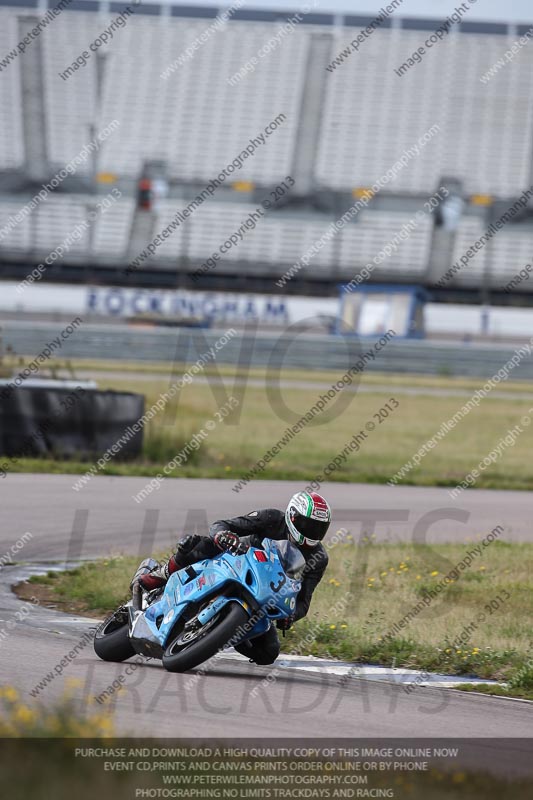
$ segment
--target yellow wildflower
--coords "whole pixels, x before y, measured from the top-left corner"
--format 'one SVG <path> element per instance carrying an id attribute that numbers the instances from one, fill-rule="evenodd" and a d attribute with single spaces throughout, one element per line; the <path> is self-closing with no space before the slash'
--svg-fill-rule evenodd
<path id="1" fill-rule="evenodd" d="M 0 689 L 0 697 L 4 698 L 10 702 L 14 702 L 18 700 L 19 694 L 17 690 L 10 686 L 7 686 Z"/>
<path id="2" fill-rule="evenodd" d="M 36 721 L 37 716 L 35 712 L 25 705 L 18 706 L 14 715 L 14 720 L 21 723 L 25 725 L 31 724 Z"/>

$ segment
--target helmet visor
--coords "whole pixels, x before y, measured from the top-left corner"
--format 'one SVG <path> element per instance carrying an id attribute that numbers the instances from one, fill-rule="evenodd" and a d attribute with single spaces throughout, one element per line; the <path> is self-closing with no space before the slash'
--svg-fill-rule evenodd
<path id="1" fill-rule="evenodd" d="M 314 546 L 321 542 L 326 534 L 330 524 L 329 520 L 320 520 L 312 519 L 303 515 L 298 512 L 292 512 L 291 517 L 294 526 L 307 545 Z"/>

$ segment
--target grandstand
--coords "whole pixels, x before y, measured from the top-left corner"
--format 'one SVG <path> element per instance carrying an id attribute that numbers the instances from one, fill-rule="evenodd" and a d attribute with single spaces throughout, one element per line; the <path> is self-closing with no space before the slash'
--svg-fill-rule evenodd
<path id="1" fill-rule="evenodd" d="M 106 46 L 89 49 L 125 6 L 82 0 L 71 2 L 23 55 L 11 56 L 25 32 L 44 14 L 27 0 L 0 6 L 0 277 L 20 278 L 66 239 L 78 225 L 85 229 L 43 279 L 193 287 L 192 275 L 288 175 L 296 182 L 289 196 L 278 202 L 200 281 L 201 288 L 218 287 L 235 278 L 241 287 L 272 291 L 272 283 L 294 265 L 360 197 L 373 195 L 369 203 L 333 236 L 286 285 L 287 292 L 336 294 L 339 283 L 351 281 L 421 208 L 425 213 L 411 233 L 372 269 L 370 283 L 416 284 L 430 289 L 443 300 L 485 299 L 488 290 L 506 302 L 526 302 L 533 285 L 526 281 L 505 296 L 501 289 L 529 260 L 533 244 L 529 197 L 518 215 L 441 287 L 438 279 L 485 233 L 497 207 L 510 208 L 532 184 L 533 124 L 533 48 L 527 48 L 488 82 L 480 79 L 526 29 L 505 24 L 462 22 L 417 65 L 399 77 L 395 70 L 436 27 L 434 20 L 393 17 L 373 32 L 357 54 L 337 59 L 371 18 L 313 13 L 303 16 L 277 48 L 237 81 L 235 77 L 293 14 L 239 10 L 187 59 L 179 56 L 213 24 L 219 9 L 164 5 L 139 5 Z M 127 265 L 184 208 L 281 114 L 285 117 L 221 187 L 147 257 L 141 267 L 128 275 Z M 113 120 L 118 128 L 30 214 L 14 225 L 13 218 L 27 202 Z M 465 202 L 456 226 L 442 226 L 442 212 L 423 205 L 440 186 L 450 186 Z M 136 205 L 137 182 L 155 168 L 168 187 L 167 195 L 148 209 Z M 89 215 L 114 185 L 122 194 L 105 213 Z M 375 186 L 409 152 L 409 163 Z M 86 64 L 69 70 L 82 51 L 90 51 Z"/>

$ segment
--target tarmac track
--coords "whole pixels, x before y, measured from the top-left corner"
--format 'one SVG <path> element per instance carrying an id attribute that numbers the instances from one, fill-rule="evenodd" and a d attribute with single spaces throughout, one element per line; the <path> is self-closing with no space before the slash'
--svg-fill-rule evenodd
<path id="1" fill-rule="evenodd" d="M 96 659 L 90 644 L 38 693 L 46 701 L 62 693 L 66 677 L 80 680 L 76 694 L 82 702 L 101 693 L 129 668 L 124 691 L 115 696 L 118 731 L 125 734 L 191 737 L 455 737 L 488 739 L 475 756 L 491 759 L 491 748 L 499 747 L 497 762 L 510 768 L 521 760 L 528 745 L 518 737 L 533 737 L 533 715 L 530 704 L 427 688 L 408 694 L 399 685 L 371 682 L 354 677 L 341 685 L 337 676 L 282 669 L 268 685 L 261 683 L 272 669 L 254 666 L 232 653 L 214 660 L 206 674 L 167 675 L 157 661 L 138 666 L 107 664 Z M 297 484 L 256 481 L 238 494 L 231 491 L 231 481 L 203 480 L 167 480 L 163 488 L 140 506 L 130 499 L 146 482 L 139 478 L 95 478 L 78 494 L 70 488 L 76 476 L 10 475 L 0 484 L 0 557 L 28 530 L 33 536 L 17 556 L 27 563 L 60 562 L 121 552 L 135 554 L 168 549 L 177 537 L 196 526 L 201 531 L 208 521 L 260 507 L 282 506 Z M 423 540 L 430 520 L 427 541 L 464 541 L 466 547 L 500 524 L 505 528 L 501 538 L 508 541 L 530 541 L 530 498 L 525 492 L 467 491 L 454 503 L 442 489 L 336 484 L 322 487 L 334 510 L 335 528 L 345 527 L 357 537 L 374 533 L 379 540 Z M 0 642 L 1 683 L 11 683 L 27 695 L 87 633 L 94 622 L 37 607 Z M 8 565 L 0 570 L 0 630 L 21 606 L 8 587 L 23 574 L 24 567 Z M 489 737 L 515 737 L 515 743 L 490 743 Z M 450 518 L 460 510 L 463 520 Z M 260 692 L 254 697 L 250 691 L 257 686 Z"/>

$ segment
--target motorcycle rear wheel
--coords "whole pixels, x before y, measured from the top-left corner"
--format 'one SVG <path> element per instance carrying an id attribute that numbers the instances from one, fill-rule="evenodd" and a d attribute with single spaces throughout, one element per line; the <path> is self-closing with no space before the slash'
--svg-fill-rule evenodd
<path id="1" fill-rule="evenodd" d="M 183 631 L 179 631 L 171 640 L 162 657 L 162 664 L 168 672 L 184 672 L 190 670 L 208 660 L 229 643 L 239 627 L 244 625 L 248 619 L 248 614 L 238 602 L 231 602 L 220 612 L 214 625 L 207 624 L 205 632 L 200 631 L 199 636 L 189 643 L 179 643 L 184 637 Z"/>
<path id="2" fill-rule="evenodd" d="M 129 638 L 129 629 L 127 620 L 122 609 L 120 609 L 115 612 L 103 622 L 96 632 L 93 644 L 96 655 L 104 661 L 121 662 L 135 655 L 135 651 Z M 125 623 L 122 622 L 125 617 Z"/>

